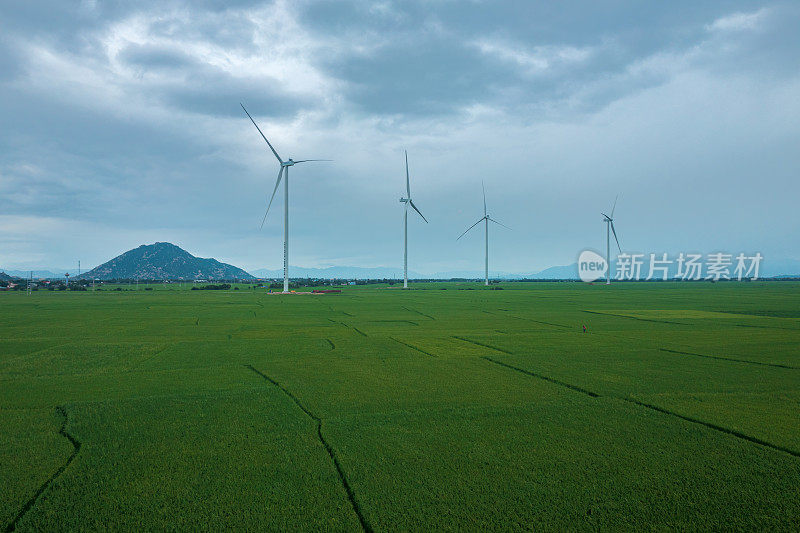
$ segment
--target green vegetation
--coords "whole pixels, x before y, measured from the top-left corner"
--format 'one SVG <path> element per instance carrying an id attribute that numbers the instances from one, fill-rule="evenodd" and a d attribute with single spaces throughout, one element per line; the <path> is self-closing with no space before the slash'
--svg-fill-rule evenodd
<path id="1" fill-rule="evenodd" d="M 226 290 L 191 291 L 192 284 L 155 284 L 153 290 L 73 292 L 0 293 L 0 527 L 15 530 L 224 528 L 332 530 L 517 529 L 721 529 L 796 530 L 800 518 L 800 283 L 649 284 L 503 283 L 501 292 L 466 283 L 419 283 L 410 292 L 386 285 L 346 287 L 341 294 L 274 296 L 245 284 Z"/>

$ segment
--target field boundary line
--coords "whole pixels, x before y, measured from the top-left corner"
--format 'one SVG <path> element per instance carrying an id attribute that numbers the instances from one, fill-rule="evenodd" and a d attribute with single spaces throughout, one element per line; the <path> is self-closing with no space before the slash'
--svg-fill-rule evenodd
<path id="1" fill-rule="evenodd" d="M 718 356 L 679 351 L 665 348 L 660 348 L 660 351 L 669 353 L 693 356 L 718 360 L 765 366 L 789 369 L 800 369 L 800 367 L 796 367 L 777 363 L 760 362 L 756 361 Z"/>
<path id="2" fill-rule="evenodd" d="M 301 403 L 297 397 L 281 384 L 264 373 L 258 370 L 251 365 L 246 365 L 246 367 L 279 389 L 287 396 L 310 418 L 316 423 L 318 440 L 319 439 L 332 461 L 344 488 L 347 496 L 363 530 L 370 533 L 373 531 L 363 514 L 336 454 L 333 449 L 323 436 L 322 429 L 322 419 L 313 413 Z"/>
<path id="3" fill-rule="evenodd" d="M 582 310 L 582 312 L 586 313 L 623 318 L 647 322 L 669 324 L 687 326 L 691 326 L 691 324 L 684 323 L 665 320 L 650 319 L 638 317 L 608 313 L 593 311 L 586 310 Z"/>
<path id="4" fill-rule="evenodd" d="M 482 358 L 497 365 L 519 372 L 526 375 L 534 377 L 569 389 L 589 396 L 593 398 L 597 398 L 601 396 L 596 393 L 568 383 L 540 374 L 527 370 L 502 362 L 496 360 L 482 355 Z"/>
<path id="5" fill-rule="evenodd" d="M 400 344 L 419 352 L 431 357 L 439 357 L 434 354 L 428 352 L 424 350 L 403 341 L 401 341 L 393 337 L 388 337 L 392 340 Z"/>
<path id="6" fill-rule="evenodd" d="M 57 406 L 56 411 L 64 418 L 58 432 L 58 433 L 67 439 L 73 446 L 73 450 L 65 463 L 60 467 L 56 471 L 48 480 L 43 483 L 32 497 L 26 501 L 22 508 L 13 520 L 4 529 L 5 532 L 11 532 L 15 530 L 19 522 L 24 516 L 35 504 L 38 499 L 44 492 L 66 469 L 70 465 L 77 455 L 81 447 L 81 442 L 71 435 L 66 430 L 66 425 L 68 421 L 68 417 L 66 409 L 62 406 Z"/>
<path id="7" fill-rule="evenodd" d="M 678 413 L 665 408 L 661 407 L 638 400 L 631 397 L 618 397 L 627 402 L 665 414 L 673 416 L 681 419 L 690 422 L 739 438 L 743 440 L 792 455 L 792 456 L 800 458 L 800 452 L 791 449 L 780 445 L 777 445 L 732 429 L 696 418 Z"/>
<path id="8" fill-rule="evenodd" d="M 484 343 L 477 341 L 471 340 L 467 338 L 454 335 L 450 337 L 479 346 L 487 348 L 503 353 L 510 355 L 514 355 L 513 352 Z"/>

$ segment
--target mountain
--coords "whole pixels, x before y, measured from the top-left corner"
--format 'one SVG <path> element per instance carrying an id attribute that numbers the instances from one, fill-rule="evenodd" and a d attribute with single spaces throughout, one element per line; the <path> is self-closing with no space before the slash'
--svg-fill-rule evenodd
<path id="1" fill-rule="evenodd" d="M 240 268 L 211 259 L 199 258 L 171 243 L 159 242 L 149 245 L 143 245 L 127 252 L 81 275 L 77 279 L 99 279 L 103 280 L 120 279 L 186 280 L 201 279 L 213 280 L 228 279 L 252 280 L 252 276 Z"/>
<path id="2" fill-rule="evenodd" d="M 63 279 L 65 273 L 69 273 L 72 276 L 77 275 L 78 271 L 74 268 L 70 269 L 44 268 L 29 270 L 5 270 L 5 273 L 13 277 L 17 277 L 27 279 L 32 275 L 33 279 Z"/>
<path id="3" fill-rule="evenodd" d="M 10 276 L 4 272 L 0 272 L 0 281 L 11 281 L 15 279 L 14 277 Z"/>
<path id="4" fill-rule="evenodd" d="M 553 266 L 538 272 L 529 274 L 524 278 L 533 279 L 578 279 L 578 267 L 577 263 L 572 263 L 574 264 L 563 266 Z"/>

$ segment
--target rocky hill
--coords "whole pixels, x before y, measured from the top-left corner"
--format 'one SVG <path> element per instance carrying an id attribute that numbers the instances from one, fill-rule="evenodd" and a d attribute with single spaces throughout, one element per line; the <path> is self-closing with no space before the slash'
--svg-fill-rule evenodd
<path id="1" fill-rule="evenodd" d="M 199 258 L 171 243 L 158 242 L 150 245 L 143 245 L 124 253 L 97 267 L 81 275 L 78 279 L 98 279 L 102 280 L 125 279 L 174 280 L 193 280 L 197 279 L 216 280 L 231 280 L 235 278 L 241 280 L 255 279 L 242 269 L 213 259 Z"/>

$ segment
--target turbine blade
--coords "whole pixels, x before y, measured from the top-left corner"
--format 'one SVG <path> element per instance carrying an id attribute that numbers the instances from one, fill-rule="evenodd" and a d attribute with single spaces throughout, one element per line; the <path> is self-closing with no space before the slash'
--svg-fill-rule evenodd
<path id="1" fill-rule="evenodd" d="M 610 221 L 610 223 L 611 229 L 615 238 L 615 240 L 618 245 L 618 247 L 620 251 L 620 253 L 622 253 L 621 249 L 614 226 L 613 221 Z"/>
<path id="2" fill-rule="evenodd" d="M 509 227 L 492 218 L 487 216 L 487 218 L 488 220 L 504 227 L 507 229 L 511 230 L 512 228 Z"/>
<path id="3" fill-rule="evenodd" d="M 427 219 L 424 216 L 411 200 L 410 199 L 408 203 L 411 205 L 411 206 L 423 219 L 426 223 L 428 223 Z"/>
<path id="4" fill-rule="evenodd" d="M 410 193 L 410 186 L 409 173 L 408 164 L 407 151 L 405 151 L 405 161 L 407 184 L 407 198 L 411 199 L 410 198 L 411 196 Z"/>
<path id="5" fill-rule="evenodd" d="M 613 220 L 613 217 L 614 213 L 618 198 L 619 195 L 617 195 L 614 202 L 611 213 L 611 217 Z"/>
<path id="6" fill-rule="evenodd" d="M 261 226 L 260 228 L 262 229 L 274 198 L 278 187 L 280 184 L 284 170 L 284 166 L 281 166 L 276 183 L 265 214 L 262 220 Z"/>
<path id="7" fill-rule="evenodd" d="M 603 216 L 605 220 L 611 220 L 609 216 L 604 213 L 601 212 L 601 213 Z"/>
<path id="8" fill-rule="evenodd" d="M 473 228 L 476 226 L 486 218 L 487 217 L 484 217 L 480 219 L 466 230 L 455 240 L 459 240 L 461 238 L 468 232 Z"/>
<path id="9" fill-rule="evenodd" d="M 483 198 L 484 208 L 484 216 L 487 216 L 487 212 L 486 199 L 484 182 L 482 181 Z"/>
<path id="10" fill-rule="evenodd" d="M 311 162 L 330 161 L 334 161 L 330 159 L 305 159 L 307 160 L 302 160 L 294 161 L 294 163 Z"/>
<path id="11" fill-rule="evenodd" d="M 263 138 L 269 146 L 271 150 L 281 165 L 283 162 L 279 155 L 271 144 L 260 129 L 259 127 L 250 115 L 248 111 L 244 108 L 243 104 L 239 103 L 245 112 L 259 132 Z"/>

